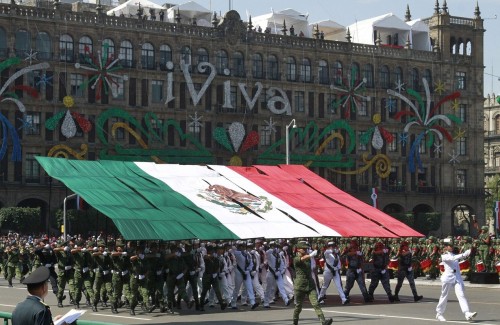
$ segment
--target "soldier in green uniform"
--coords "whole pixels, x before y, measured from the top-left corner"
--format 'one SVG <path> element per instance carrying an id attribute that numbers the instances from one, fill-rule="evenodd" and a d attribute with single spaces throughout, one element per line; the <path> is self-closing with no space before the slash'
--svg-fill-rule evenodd
<path id="1" fill-rule="evenodd" d="M 311 263 L 310 259 L 315 257 L 318 252 L 314 251 L 308 255 L 305 253 L 309 246 L 306 242 L 299 242 L 296 247 L 297 251 L 296 255 L 293 259 L 293 263 L 295 271 L 294 291 L 295 299 L 295 308 L 293 314 L 293 325 L 298 325 L 299 317 L 302 307 L 303 301 L 307 295 L 310 302 L 320 320 L 322 325 L 330 325 L 333 321 L 331 318 L 326 320 L 318 302 L 315 284 L 312 276 Z"/>
<path id="2" fill-rule="evenodd" d="M 72 255 L 70 251 L 70 247 L 64 242 L 54 249 L 58 262 L 58 274 L 57 278 L 58 292 L 57 297 L 58 303 L 58 307 L 63 307 L 62 300 L 63 302 L 64 291 L 67 283 L 69 284 L 73 270 L 73 259 Z M 70 300 L 71 298 L 71 291 L 70 293 Z"/>
<path id="3" fill-rule="evenodd" d="M 0 274 L 2 273 L 2 269 L 3 270 L 5 278 L 6 278 L 5 271 L 6 273 L 6 270 L 4 266 L 4 257 L 5 253 L 4 246 L 3 242 L 0 241 Z"/>
<path id="4" fill-rule="evenodd" d="M 111 300 L 111 309 L 113 313 L 118 313 L 118 307 L 122 306 L 121 300 L 122 294 L 124 291 L 126 300 L 130 300 L 130 258 L 128 255 L 128 253 L 123 250 L 124 246 L 123 240 L 116 240 L 115 249 L 111 254 L 112 264 L 113 262 L 112 278 L 113 294 Z"/>
<path id="5" fill-rule="evenodd" d="M 13 287 L 12 280 L 15 276 L 16 272 L 16 268 L 18 267 L 19 261 L 19 250 L 16 243 L 14 242 L 6 249 L 7 259 L 7 279 L 9 287 Z"/>
<path id="6" fill-rule="evenodd" d="M 203 303 L 204 304 L 207 293 L 212 287 L 218 300 L 220 302 L 221 310 L 223 310 L 227 307 L 227 303 L 224 300 L 221 293 L 219 285 L 219 272 L 221 267 L 220 262 L 218 258 L 214 256 L 215 247 L 211 245 L 206 246 L 207 254 L 203 256 L 205 264 L 205 271 L 202 278 L 202 282 L 203 286 L 202 291 L 200 298 L 202 304 L 200 310 L 204 311 Z"/>
<path id="7" fill-rule="evenodd" d="M 201 264 L 202 254 L 193 248 L 192 244 L 189 242 L 185 242 L 185 251 L 182 255 L 187 267 L 187 272 L 184 278 L 186 288 L 189 283 L 190 292 L 188 296 L 193 298 L 195 305 L 196 310 L 200 310 L 201 307 L 199 298 L 198 289 L 198 280 L 199 274 L 201 270 Z M 177 302 L 180 304 L 180 301 Z"/>
<path id="8" fill-rule="evenodd" d="M 95 273 L 95 287 L 94 294 L 95 298 L 93 302 L 95 306 L 100 300 L 103 306 L 107 306 L 107 300 L 112 294 L 112 279 L 111 275 L 112 263 L 111 258 L 106 250 L 106 245 L 104 241 L 98 241 L 98 251 L 92 253 L 96 268 L 94 269 Z"/>
<path id="9" fill-rule="evenodd" d="M 74 263 L 73 278 L 70 282 L 70 291 L 72 295 L 76 308 L 79 309 L 80 307 L 80 301 L 82 296 L 83 278 L 83 270 L 85 261 L 83 252 L 81 250 L 84 243 L 80 241 L 71 249 L 72 256 Z"/>
<path id="10" fill-rule="evenodd" d="M 131 263 L 131 267 L 132 273 L 130 277 L 134 279 L 130 282 L 131 289 L 130 312 L 131 315 L 135 315 L 135 308 L 138 303 L 139 295 L 142 299 L 142 310 L 151 312 L 155 309 L 149 305 L 149 291 L 147 285 L 147 281 L 146 277 L 148 272 L 149 272 L 147 262 L 145 259 L 144 246 L 139 246 L 136 250 L 136 254 L 130 258 Z"/>
<path id="11" fill-rule="evenodd" d="M 177 293 L 188 305 L 188 308 L 192 308 L 194 302 L 190 302 L 186 294 L 184 278 L 188 271 L 188 269 L 184 259 L 182 257 L 182 249 L 178 247 L 173 247 L 172 250 L 173 254 L 172 254 L 167 258 L 167 262 L 169 271 L 167 275 L 167 295 L 168 307 L 171 312 L 173 309 L 173 302 L 175 301 L 174 294 L 176 286 L 178 290 Z M 178 308 L 181 308 L 179 303 Z"/>
<path id="12" fill-rule="evenodd" d="M 165 310 L 165 304 L 164 300 L 163 289 L 165 281 L 165 256 L 161 254 L 158 248 L 158 244 L 154 242 L 150 244 L 150 253 L 145 256 L 148 261 L 151 272 L 148 273 L 148 282 L 149 290 L 151 294 L 152 298 L 152 306 L 159 307 L 162 312 L 166 311 Z"/>
<path id="13" fill-rule="evenodd" d="M 483 262 L 485 268 L 485 272 L 490 272 L 490 259 L 489 254 L 491 242 L 491 238 L 489 234 L 489 228 L 488 226 L 485 226 L 481 227 L 481 232 L 478 237 L 479 243 L 478 251 L 477 252 L 479 256 L 479 260 Z"/>

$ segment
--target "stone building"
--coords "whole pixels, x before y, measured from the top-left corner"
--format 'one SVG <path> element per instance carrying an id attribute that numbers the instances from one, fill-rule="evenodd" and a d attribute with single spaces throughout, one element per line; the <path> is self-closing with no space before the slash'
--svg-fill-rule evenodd
<path id="1" fill-rule="evenodd" d="M 290 32 L 285 20 L 277 32 L 264 30 L 241 18 L 237 11 L 229 11 L 221 17 L 214 14 L 209 27 L 198 25 L 195 17 L 188 20 L 173 8 L 173 21 L 166 19 L 168 10 L 139 7 L 133 13 L 107 13 L 102 5 L 61 4 L 58 0 L 51 5 L 35 5 L 0 4 L 0 40 L 2 144 L 0 161 L 1 177 L 0 202 L 2 206 L 40 206 L 46 226 L 53 223 L 53 214 L 69 193 L 61 183 L 46 176 L 34 158 L 39 155 L 72 159 L 154 161 L 161 163 L 238 165 L 267 164 L 304 164 L 345 191 L 366 202 L 376 201 L 378 207 L 390 214 L 413 213 L 417 220 L 429 212 L 441 213 L 439 234 L 448 234 L 462 228 L 473 213 L 481 221 L 484 216 L 483 159 L 483 23 L 478 6 L 471 8 L 472 18 L 453 17 L 445 3 L 428 9 L 430 17 L 421 21 L 428 26 L 429 50 L 413 49 L 410 35 L 402 45 L 397 31 L 373 29 L 373 44 L 354 43 L 348 29 L 343 40 L 326 40 L 317 27 L 309 38 Z M 405 22 L 412 21 L 408 7 Z"/>

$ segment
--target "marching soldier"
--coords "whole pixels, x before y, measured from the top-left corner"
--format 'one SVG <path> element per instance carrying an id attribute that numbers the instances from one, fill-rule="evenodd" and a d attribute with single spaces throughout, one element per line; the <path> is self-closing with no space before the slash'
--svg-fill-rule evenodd
<path id="1" fill-rule="evenodd" d="M 8 284 L 9 287 L 13 287 L 12 280 L 15 277 L 16 273 L 16 269 L 18 266 L 20 259 L 19 254 L 19 250 L 15 241 L 11 243 L 11 246 L 7 247 L 6 251 L 7 257 L 7 273 L 6 271 Z"/>
<path id="2" fill-rule="evenodd" d="M 201 271 L 201 265 L 203 257 L 200 252 L 193 248 L 192 244 L 189 242 L 185 242 L 185 252 L 183 252 L 182 257 L 183 258 L 187 268 L 187 272 L 184 278 L 186 291 L 188 296 L 189 301 L 194 301 L 196 310 L 200 310 L 201 307 L 199 298 L 198 287 L 198 278 Z M 180 304 L 180 301 L 177 302 Z"/>
<path id="3" fill-rule="evenodd" d="M 154 242 L 150 244 L 150 253 L 146 257 L 148 260 L 150 271 L 148 278 L 149 284 L 149 290 L 151 294 L 152 300 L 152 306 L 160 308 L 161 312 L 165 310 L 165 304 L 164 300 L 163 289 L 165 281 L 165 256 L 160 253 L 158 249 L 158 244 Z"/>
<path id="4" fill-rule="evenodd" d="M 407 241 L 403 241 L 398 252 L 397 256 L 399 259 L 399 267 L 397 275 L 397 284 L 395 290 L 394 301 L 400 301 L 399 297 L 398 295 L 402 286 L 405 277 L 408 281 L 414 297 L 414 302 L 420 301 L 423 297 L 422 295 L 418 295 L 416 288 L 414 279 L 414 275 L 412 263 L 412 253 L 410 249 Z"/>
<path id="5" fill-rule="evenodd" d="M 207 255 L 204 256 L 205 267 L 205 271 L 202 279 L 203 287 L 201 294 L 200 299 L 202 303 L 200 310 L 204 312 L 204 304 L 206 295 L 209 290 L 213 289 L 217 298 L 220 302 L 221 310 L 223 310 L 228 306 L 224 300 L 220 291 L 219 284 L 219 278 L 220 263 L 219 259 L 214 256 L 214 252 L 215 248 L 211 245 L 206 246 L 207 251 Z"/>
<path id="6" fill-rule="evenodd" d="M 285 265 L 283 264 L 275 241 L 271 241 L 269 244 L 269 248 L 266 253 L 268 265 L 267 280 L 266 290 L 264 298 L 264 308 L 270 308 L 271 301 L 273 301 L 277 286 L 278 291 L 286 306 L 290 304 L 291 300 L 288 297 L 285 289 L 284 284 L 283 276 L 285 272 Z"/>
<path id="7" fill-rule="evenodd" d="M 340 271 L 342 266 L 339 254 L 339 250 L 335 242 L 328 242 L 327 247 L 324 253 L 325 267 L 323 274 L 324 279 L 323 283 L 318 300 L 320 303 L 326 299 L 326 292 L 331 282 L 333 281 L 336 287 L 342 302 L 342 304 L 347 304 L 348 302 L 342 287 Z"/>
<path id="8" fill-rule="evenodd" d="M 480 261 L 482 261 L 484 265 L 484 272 L 490 272 L 490 255 L 491 238 L 489 234 L 489 228 L 488 226 L 484 226 L 482 227 L 481 228 L 481 232 L 478 237 L 479 242 L 479 246 L 477 252 Z"/>
<path id="9" fill-rule="evenodd" d="M 124 244 L 121 240 L 117 240 L 115 244 L 115 250 L 111 253 L 112 269 L 112 280 L 113 294 L 111 298 L 111 309 L 112 313 L 118 313 L 118 308 L 122 306 L 121 301 L 122 294 L 125 288 L 125 298 L 128 299 L 130 298 L 130 274 L 129 269 L 130 263 L 130 259 L 127 252 L 123 251 Z"/>
<path id="10" fill-rule="evenodd" d="M 237 245 L 237 250 L 233 251 L 236 261 L 236 265 L 237 271 L 235 271 L 235 286 L 232 299 L 231 306 L 232 309 L 237 309 L 236 304 L 239 292 L 243 283 L 246 289 L 248 294 L 248 298 L 252 306 L 251 309 L 253 310 L 258 307 L 259 303 L 256 303 L 255 298 L 252 281 L 250 274 L 253 268 L 253 265 L 251 257 L 245 250 L 246 246 L 244 242 L 239 242 Z"/>
<path id="11" fill-rule="evenodd" d="M 168 308 L 173 314 L 173 304 L 176 300 L 174 295 L 176 286 L 178 290 L 177 293 L 187 304 L 189 309 L 191 309 L 194 303 L 188 299 L 185 289 L 185 285 L 184 278 L 187 272 L 187 266 L 184 259 L 182 257 L 182 249 L 178 247 L 173 247 L 171 256 L 167 259 L 167 263 L 169 271 L 167 277 L 167 294 Z M 181 309 L 180 303 L 177 308 Z M 200 303 L 202 304 L 205 302 L 201 301 Z"/>
<path id="12" fill-rule="evenodd" d="M 101 300 L 101 305 L 107 307 L 107 303 L 108 297 L 112 297 L 112 276 L 111 272 L 112 266 L 112 261 L 106 248 L 105 242 L 100 240 L 97 244 L 98 250 L 92 254 L 95 264 L 96 268 L 94 269 L 95 275 L 95 289 L 94 294 L 95 298 L 93 304 L 96 305 Z"/>
<path id="13" fill-rule="evenodd" d="M 36 248 L 34 252 L 37 257 L 37 260 L 40 265 L 35 265 L 36 270 L 40 266 L 46 266 L 49 270 L 49 281 L 50 281 L 53 293 L 57 296 L 58 295 L 57 276 L 55 269 L 56 264 L 58 263 L 56 255 L 54 251 L 50 245 L 49 245 L 47 240 L 43 240 L 39 242 L 39 246 Z"/>
<path id="14" fill-rule="evenodd" d="M 390 302 L 394 302 L 394 298 L 391 291 L 389 279 L 389 274 L 387 270 L 387 266 L 389 262 L 389 257 L 388 250 L 380 240 L 375 245 L 371 258 L 373 262 L 374 267 L 370 274 L 371 281 L 368 292 L 371 300 L 374 300 L 373 296 L 374 292 L 378 285 L 379 281 L 381 282 Z"/>
<path id="15" fill-rule="evenodd" d="M 359 245 L 357 241 L 353 239 L 350 245 L 349 250 L 346 255 L 347 259 L 348 267 L 346 275 L 346 286 L 344 291 L 347 301 L 350 301 L 349 295 L 355 281 L 357 282 L 361 292 L 364 298 L 365 302 L 371 302 L 372 300 L 368 294 L 365 283 L 363 267 L 363 254 L 359 249 Z"/>
<path id="16" fill-rule="evenodd" d="M 71 250 L 66 241 L 54 249 L 58 262 L 58 271 L 57 280 L 58 292 L 57 297 L 58 303 L 58 307 L 62 308 L 63 306 L 62 301 L 65 299 L 64 292 L 66 284 L 70 285 L 70 281 L 72 277 L 73 269 L 73 258 L 71 254 Z M 74 300 L 71 297 L 71 291 L 70 294 L 70 300 Z"/>

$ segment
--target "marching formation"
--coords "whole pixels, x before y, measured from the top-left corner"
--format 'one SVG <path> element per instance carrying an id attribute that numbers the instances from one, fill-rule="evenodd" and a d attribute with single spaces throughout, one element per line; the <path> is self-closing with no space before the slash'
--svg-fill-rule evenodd
<path id="1" fill-rule="evenodd" d="M 44 237 L 38 239 L 11 234 L 2 238 L 0 245 L 0 270 L 11 287 L 14 277 L 21 280 L 40 265 L 49 268 L 51 286 L 60 307 L 68 304 L 64 289 L 69 289 L 69 303 L 78 308 L 85 303 L 96 312 L 98 307 L 109 308 L 114 314 L 125 310 L 134 315 L 138 306 L 144 312 L 172 313 L 183 308 L 195 308 L 202 313 L 206 308 L 235 309 L 246 305 L 251 311 L 261 306 L 268 309 L 278 302 L 288 307 L 293 301 L 296 307 L 293 317 L 298 319 L 303 299 L 307 296 L 319 305 L 327 302 L 326 292 L 332 282 L 342 304 L 349 304 L 351 297 L 351 291 L 356 283 L 366 303 L 373 302 L 375 291 L 380 283 L 390 303 L 398 302 L 401 288 L 406 278 L 416 303 L 424 297 L 417 292 L 414 277 L 436 278 L 446 270 L 447 261 L 441 258 L 449 251 L 442 241 L 433 237 L 384 240 L 365 238 L 318 239 L 314 241 L 257 239 L 250 241 L 222 242 L 203 242 L 196 240 L 175 242 L 129 241 L 102 236 L 85 239 L 79 236 L 66 240 Z M 486 235 L 488 229 L 484 229 L 476 241 L 466 237 L 454 239 L 460 253 L 459 271 L 466 279 L 470 271 L 500 271 L 500 240 Z M 304 264 L 309 268 L 313 291 L 300 291 L 300 284 L 297 279 L 304 276 Z M 393 292 L 389 280 L 394 276 L 398 281 Z M 329 322 L 320 315 L 318 306 L 317 313 L 323 324 Z M 442 303 L 438 315 L 445 311 Z M 294 261 L 294 256 L 300 256 L 298 262 Z M 322 273 L 323 281 L 317 276 Z M 369 285 L 364 279 L 369 278 Z"/>

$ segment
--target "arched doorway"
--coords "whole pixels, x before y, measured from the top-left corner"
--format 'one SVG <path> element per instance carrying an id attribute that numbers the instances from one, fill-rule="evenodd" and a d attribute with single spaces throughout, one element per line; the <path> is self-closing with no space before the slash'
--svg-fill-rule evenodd
<path id="1" fill-rule="evenodd" d="M 383 208 L 383 212 L 384 212 L 387 214 L 391 215 L 404 213 L 404 207 L 400 205 L 395 203 L 392 203 L 387 205 Z"/>
<path id="2" fill-rule="evenodd" d="M 453 220 L 453 227 L 452 231 L 454 236 L 465 235 L 470 235 L 474 224 L 475 220 L 474 212 L 470 206 L 464 204 L 460 204 L 453 207 L 451 213 Z"/>
<path id="3" fill-rule="evenodd" d="M 17 205 L 17 207 L 38 208 L 40 208 L 40 225 L 41 225 L 40 229 L 36 229 L 40 232 L 46 232 L 47 230 L 47 223 L 46 223 L 48 212 L 48 203 L 43 200 L 35 198 L 31 198 L 20 201 Z"/>
<path id="4" fill-rule="evenodd" d="M 431 206 L 424 204 L 420 204 L 416 206 L 412 210 L 414 217 L 414 228 L 418 231 L 427 236 L 431 231 L 435 231 L 439 229 L 441 224 L 441 214 L 435 213 L 433 208 Z"/>

